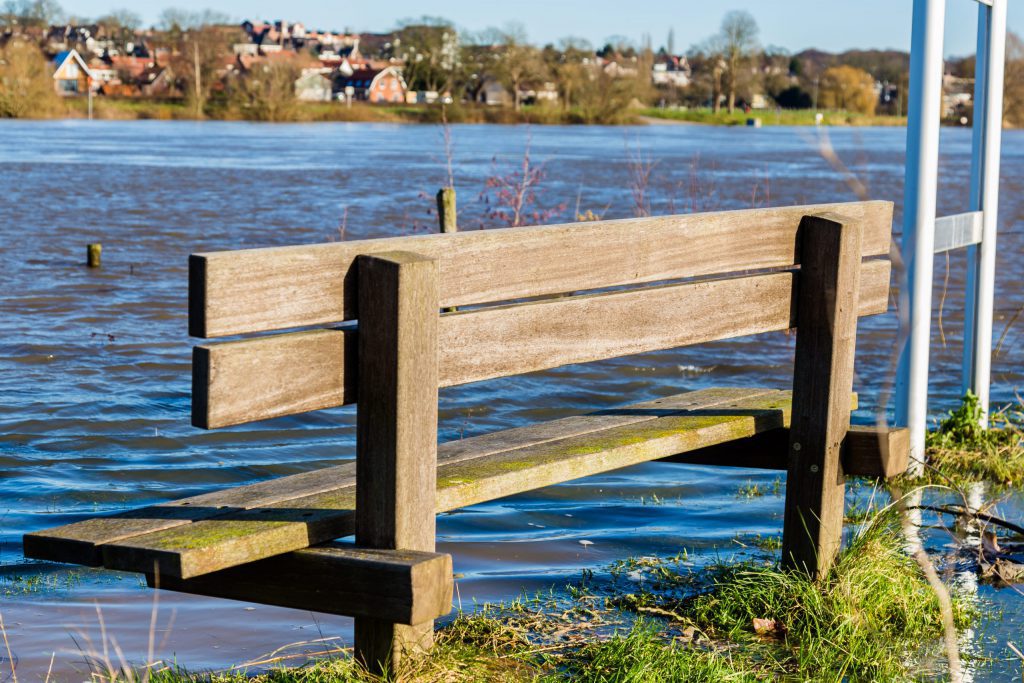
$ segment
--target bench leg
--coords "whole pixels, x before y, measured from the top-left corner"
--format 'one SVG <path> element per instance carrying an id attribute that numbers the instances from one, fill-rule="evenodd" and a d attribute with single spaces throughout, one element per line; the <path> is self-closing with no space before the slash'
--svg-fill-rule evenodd
<path id="1" fill-rule="evenodd" d="M 849 427 L 861 259 L 861 231 L 859 225 L 843 225 L 824 218 L 804 217 L 800 227 L 801 262 L 797 304 L 797 332 L 782 559 L 784 566 L 805 571 L 816 578 L 828 571 L 841 544 L 844 507 L 844 477 L 840 460 L 840 450 Z"/>
<path id="2" fill-rule="evenodd" d="M 395 669 L 407 658 L 417 656 L 428 651 L 433 643 L 434 629 L 434 620 L 411 626 L 396 624 L 369 618 L 356 618 L 355 623 L 355 656 L 375 674 L 394 673 Z"/>
<path id="3" fill-rule="evenodd" d="M 436 261 L 413 254 L 395 252 L 361 257 L 358 262 L 359 390 L 357 409 L 356 544 L 371 548 L 434 551 L 435 543 L 438 375 L 437 333 L 439 308 Z M 369 618 L 355 619 L 355 655 L 372 673 L 397 672 L 404 657 L 429 648 L 433 638 L 433 621 L 407 626 Z"/>

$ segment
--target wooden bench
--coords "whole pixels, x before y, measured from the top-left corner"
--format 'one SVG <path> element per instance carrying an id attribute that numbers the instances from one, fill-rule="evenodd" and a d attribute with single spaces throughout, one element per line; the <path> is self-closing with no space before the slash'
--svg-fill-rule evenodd
<path id="1" fill-rule="evenodd" d="M 357 403 L 356 461 L 30 534 L 23 541 L 27 557 L 142 572 L 158 587 L 354 616 L 356 655 L 376 671 L 432 641 L 434 619 L 451 611 L 451 556 L 434 553 L 436 513 L 655 459 L 788 470 L 783 555 L 785 564 L 817 574 L 827 569 L 840 544 L 845 475 L 892 476 L 906 467 L 906 433 L 901 430 L 849 429 L 857 316 L 884 313 L 889 299 L 891 203 L 866 202 L 495 230 L 201 254 L 190 257 L 189 328 L 193 337 L 222 337 L 304 327 L 321 327 L 195 347 L 193 358 L 193 425 L 208 429 Z M 437 445 L 438 388 L 655 350 L 797 328 L 793 392 L 753 388 L 707 389 Z M 355 545 L 336 540 L 355 534 Z"/>

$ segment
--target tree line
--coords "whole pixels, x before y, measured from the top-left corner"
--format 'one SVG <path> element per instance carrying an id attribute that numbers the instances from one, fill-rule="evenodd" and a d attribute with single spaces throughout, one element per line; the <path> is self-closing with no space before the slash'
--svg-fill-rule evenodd
<path id="1" fill-rule="evenodd" d="M 449 94 L 451 103 L 480 101 L 485 89 L 496 83 L 507 93 L 510 108 L 518 111 L 528 104 L 560 109 L 571 121 L 612 123 L 626 119 L 632 106 L 655 104 L 730 111 L 751 107 L 778 107 L 788 109 L 827 109 L 902 115 L 905 111 L 909 54 L 898 51 L 861 50 L 835 54 L 810 49 L 797 53 L 762 43 L 758 24 L 748 11 L 725 12 L 718 31 L 677 54 L 673 31 L 656 50 L 649 35 L 638 42 L 614 36 L 599 47 L 572 35 L 542 46 L 532 44 L 522 26 L 514 24 L 478 32 L 462 31 L 449 19 L 430 17 L 401 21 L 385 40 L 376 42 L 363 56 L 400 64 L 409 89 Z M 297 105 L 293 85 L 300 72 L 297 64 L 277 59 L 252 68 L 224 69 L 233 44 L 246 39 L 239 26 L 222 13 L 165 9 L 154 27 L 144 30 L 141 18 L 132 10 L 116 10 L 91 22 L 66 15 L 55 0 L 5 0 L 0 6 L 0 116 L 18 116 L 35 106 L 40 112 L 58 105 L 45 91 L 45 57 L 30 37 L 58 23 L 102 25 L 106 35 L 124 43 L 143 39 L 149 49 L 165 49 L 175 93 L 197 119 L 219 107 L 246 111 L 246 118 L 277 120 L 288 117 Z M 1024 49 L 1018 37 L 1010 36 L 1007 71 L 1007 119 L 1015 125 L 1024 122 Z M 681 78 L 658 85 L 651 80 L 655 64 L 666 65 Z M 973 57 L 949 62 L 948 71 L 970 78 L 973 74 Z M 310 44 L 299 49 L 316 58 L 324 46 Z"/>

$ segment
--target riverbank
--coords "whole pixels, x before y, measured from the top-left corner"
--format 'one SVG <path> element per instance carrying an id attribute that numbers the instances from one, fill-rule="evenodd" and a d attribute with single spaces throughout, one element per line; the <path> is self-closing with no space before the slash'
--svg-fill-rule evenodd
<path id="1" fill-rule="evenodd" d="M 466 104 L 436 105 L 376 105 L 356 101 L 350 106 L 337 102 L 295 102 L 276 111 L 273 118 L 267 118 L 262 113 L 214 103 L 205 108 L 202 119 L 225 121 L 316 122 L 427 123 L 511 124 L 561 125 L 589 123 L 611 125 L 636 122 L 631 111 L 593 116 L 583 112 L 548 105 L 524 106 L 518 111 L 513 108 Z M 93 118 L 103 120 L 197 120 L 196 112 L 185 101 L 108 98 L 93 98 Z M 88 102 L 83 97 L 66 100 L 66 114 L 55 118 L 87 118 Z"/>
<path id="2" fill-rule="evenodd" d="M 707 109 L 687 109 L 646 108 L 638 111 L 637 115 L 651 123 L 681 123 L 732 126 L 748 125 L 748 120 L 755 119 L 760 121 L 761 125 L 806 126 L 824 125 L 831 126 L 905 126 L 907 122 L 906 117 L 886 115 L 871 115 L 854 112 L 838 111 L 821 111 L 822 118 L 820 125 L 816 118 L 818 112 L 811 110 L 797 110 L 767 109 L 748 112 L 738 111 L 731 113 L 724 110 L 717 112 Z"/>
<path id="3" fill-rule="evenodd" d="M 930 584 L 921 566 L 905 553 L 901 517 L 892 506 L 859 525 L 831 571 L 819 580 L 778 568 L 776 551 L 757 550 L 742 558 L 695 569 L 685 552 L 671 558 L 643 557 L 617 562 L 605 572 L 585 572 L 581 580 L 559 589 L 500 604 L 490 604 L 456 617 L 437 633 L 437 645 L 428 656 L 405 664 L 395 678 L 407 681 L 624 681 L 897 680 L 942 677 L 959 655 L 950 629 L 961 630 L 976 623 L 981 614 L 963 594 Z M 288 657 L 223 673 L 195 674 L 158 664 L 152 667 L 156 680 L 165 683 L 222 683 L 307 681 L 322 683 L 379 681 L 366 673 L 338 648 L 331 658 L 315 660 L 300 668 L 288 668 Z M 100 677 L 114 678 L 109 671 L 98 671 Z"/>
<path id="4" fill-rule="evenodd" d="M 360 102 L 347 106 L 341 103 L 299 102 L 283 110 L 274 120 L 278 122 L 365 122 L 388 123 L 439 123 L 446 119 L 449 123 L 494 124 L 577 125 L 617 125 L 697 124 L 727 126 L 746 126 L 748 119 L 758 118 L 764 126 L 817 126 L 816 112 L 810 110 L 761 110 L 749 113 L 696 109 L 632 108 L 613 113 L 606 112 L 596 113 L 545 105 L 524 105 L 518 112 L 514 108 L 454 103 L 443 108 L 436 105 L 372 105 Z M 185 101 L 108 98 L 93 99 L 93 118 L 103 120 L 196 120 L 195 112 Z M 822 124 L 832 126 L 905 126 L 907 117 L 868 115 L 852 112 L 823 112 Z M 203 119 L 228 121 L 267 120 L 259 115 L 223 106 L 208 106 Z M 88 102 L 84 97 L 65 100 L 65 113 L 55 118 L 87 118 Z"/>

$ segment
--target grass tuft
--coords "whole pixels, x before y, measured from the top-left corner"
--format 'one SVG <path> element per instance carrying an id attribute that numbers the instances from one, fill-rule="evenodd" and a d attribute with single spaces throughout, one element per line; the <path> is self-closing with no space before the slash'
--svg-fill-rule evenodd
<path id="1" fill-rule="evenodd" d="M 828 680 L 904 680 L 913 676 L 913 663 L 921 661 L 922 649 L 933 649 L 943 631 L 939 603 L 914 561 L 903 552 L 899 527 L 894 513 L 888 512 L 874 518 L 840 555 L 829 573 L 816 583 L 800 572 L 785 571 L 775 566 L 740 564 L 717 568 L 712 591 L 693 600 L 686 610 L 693 620 L 711 634 L 760 649 L 765 664 L 778 673 Z M 771 624 L 769 640 L 754 631 L 755 619 Z M 955 608 L 958 627 L 966 624 L 970 615 L 961 607 Z"/>
<path id="2" fill-rule="evenodd" d="M 980 425 L 982 409 L 976 396 L 968 392 L 957 410 L 951 411 L 936 431 L 929 434 L 927 445 L 927 466 L 924 478 L 933 482 L 959 484 L 977 481 L 986 481 L 1009 486 L 1024 485 L 1024 403 L 990 414 L 990 429 L 983 429 Z"/>
<path id="3" fill-rule="evenodd" d="M 659 681 L 686 681 L 692 683 L 709 683 L 758 680 L 749 672 L 735 668 L 731 658 L 712 649 L 666 641 L 657 624 L 639 621 L 626 636 L 613 638 L 603 642 L 588 643 L 560 659 L 558 672 L 549 673 L 542 681 L 569 680 L 600 682 L 635 683 Z"/>

